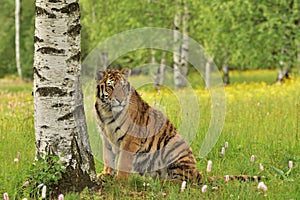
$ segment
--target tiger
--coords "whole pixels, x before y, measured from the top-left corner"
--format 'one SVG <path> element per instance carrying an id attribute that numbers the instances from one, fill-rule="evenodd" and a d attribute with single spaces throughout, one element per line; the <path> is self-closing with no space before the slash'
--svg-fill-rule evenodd
<path id="1" fill-rule="evenodd" d="M 196 160 L 189 145 L 180 134 L 172 122 L 160 111 L 153 108 L 146 102 L 141 97 L 128 80 L 130 72 L 130 68 L 124 68 L 121 70 L 111 69 L 101 70 L 96 73 L 95 109 L 96 119 L 99 128 L 103 143 L 103 154 L 104 168 L 99 177 L 114 177 L 118 179 L 128 179 L 131 174 L 136 173 L 142 175 L 150 175 L 153 179 L 157 178 L 168 181 L 177 180 L 193 182 L 201 184 L 203 180 L 203 174 L 199 172 L 196 166 Z M 252 177 L 245 175 L 230 175 L 230 181 L 235 179 L 244 181 L 251 180 L 259 180 L 261 177 Z M 209 177 L 208 180 L 213 181 L 221 177 Z"/>
<path id="2" fill-rule="evenodd" d="M 154 178 L 158 178 L 162 180 L 187 180 L 200 182 L 202 178 L 202 174 L 196 169 L 196 160 L 189 145 L 178 132 L 174 125 L 162 112 L 151 107 L 148 103 L 144 101 L 136 90 L 127 80 L 130 72 L 129 68 L 125 68 L 121 70 L 109 69 L 103 71 L 99 71 L 96 76 L 97 85 L 96 90 L 95 106 L 97 123 L 101 133 L 103 144 L 103 155 L 104 167 L 102 175 L 115 176 L 118 178 L 127 178 L 133 173 L 138 173 L 141 175 L 149 175 Z"/>

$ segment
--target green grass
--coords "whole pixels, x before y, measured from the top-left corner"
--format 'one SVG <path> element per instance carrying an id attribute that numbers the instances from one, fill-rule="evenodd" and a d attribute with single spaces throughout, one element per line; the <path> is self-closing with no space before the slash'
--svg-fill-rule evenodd
<path id="1" fill-rule="evenodd" d="M 274 72 L 263 72 L 269 81 L 263 81 L 263 76 L 258 72 L 237 74 L 237 72 L 232 73 L 232 86 L 226 87 L 226 119 L 222 133 L 217 143 L 209 154 L 204 158 L 199 158 L 198 153 L 209 125 L 211 112 L 211 104 L 209 92 L 201 87 L 195 90 L 199 101 L 200 119 L 197 134 L 192 143 L 193 152 L 197 158 L 197 168 L 207 176 L 223 176 L 227 174 L 244 174 L 265 176 L 264 182 L 268 188 L 268 194 L 265 198 L 263 192 L 257 189 L 257 182 L 245 182 L 231 181 L 227 184 L 222 181 L 217 181 L 212 184 L 204 181 L 209 186 L 206 193 L 201 193 L 201 186 L 189 184 L 184 192 L 180 192 L 181 183 L 161 183 L 157 180 L 134 176 L 127 182 L 108 180 L 103 184 L 103 188 L 98 191 L 84 191 L 80 194 L 68 194 L 65 199 L 209 199 L 298 199 L 300 194 L 300 80 L 296 77 L 282 85 L 270 85 Z M 0 96 L 1 100 L 0 109 L 0 195 L 7 191 L 11 199 L 23 197 L 18 196 L 21 187 L 25 180 L 25 172 L 34 160 L 35 146 L 33 120 L 33 99 L 31 95 L 31 84 L 5 80 L 5 84 L 0 80 Z M 166 112 L 169 118 L 179 127 L 183 112 L 177 113 L 180 106 L 179 96 L 164 88 L 158 93 L 147 86 L 145 89 L 140 88 L 139 92 L 143 94 L 143 98 L 151 104 L 156 100 L 158 107 Z M 87 119 L 91 143 L 96 161 L 98 174 L 102 170 L 101 157 L 101 142 L 97 134 L 97 130 L 93 125 L 93 117 L 92 112 L 87 111 Z M 284 178 L 275 168 L 280 169 L 287 173 L 289 160 L 293 160 L 294 166 L 290 174 Z M 208 175 L 205 171 L 208 159 L 213 161 L 212 170 Z M 225 156 L 219 153 L 227 140 L 230 146 L 226 151 Z M 19 162 L 15 163 L 13 159 L 17 157 L 18 152 L 22 153 Z M 90 96 L 86 103 L 92 105 L 94 97 Z M 259 163 L 263 164 L 265 170 L 261 172 L 259 168 Z M 251 155 L 255 155 L 254 163 L 249 162 Z M 212 186 L 218 186 L 218 191 L 212 191 Z M 149 183 L 148 187 L 143 186 L 144 182 Z M 194 107 L 188 112 L 193 112 Z M 242 82 L 247 79 L 247 83 Z"/>

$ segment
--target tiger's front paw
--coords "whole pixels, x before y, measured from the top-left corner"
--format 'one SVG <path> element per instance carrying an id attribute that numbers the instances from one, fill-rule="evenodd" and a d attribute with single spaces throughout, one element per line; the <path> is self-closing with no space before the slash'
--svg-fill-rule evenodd
<path id="1" fill-rule="evenodd" d="M 105 166 L 103 171 L 101 171 L 103 172 L 99 174 L 98 173 L 97 178 L 101 180 L 105 180 L 109 178 L 110 179 L 112 179 L 114 176 L 114 171 L 111 167 L 107 167 Z"/>
<path id="2" fill-rule="evenodd" d="M 101 172 L 103 173 L 98 174 L 97 177 L 99 180 L 104 181 L 108 180 L 109 179 L 113 179 L 114 175 L 115 174 L 108 174 Z"/>

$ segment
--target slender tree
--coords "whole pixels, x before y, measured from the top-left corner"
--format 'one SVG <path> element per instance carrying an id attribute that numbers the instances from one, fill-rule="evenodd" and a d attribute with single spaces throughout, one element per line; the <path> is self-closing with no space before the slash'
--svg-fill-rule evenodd
<path id="1" fill-rule="evenodd" d="M 81 66 L 81 60 L 80 37 L 81 30 L 80 19 L 80 10 L 78 0 L 59 1 L 53 0 L 36 0 L 35 27 L 35 34 L 34 38 L 35 46 L 33 72 L 34 70 L 34 96 L 35 118 L 36 150 L 36 157 L 43 157 L 50 152 L 61 157 L 65 162 L 66 171 L 59 183 L 59 187 L 56 192 L 80 191 L 87 186 L 93 186 L 96 177 L 93 158 L 88 138 L 84 110 L 80 76 Z"/>
<path id="2" fill-rule="evenodd" d="M 16 65 L 18 73 L 20 79 L 22 79 L 22 73 L 20 61 L 20 28 L 20 0 L 15 0 L 15 47 L 16 61 Z"/>
<path id="3" fill-rule="evenodd" d="M 174 50 L 173 54 L 174 70 L 174 82 L 176 87 L 185 87 L 187 86 L 187 82 L 186 78 L 188 70 L 187 71 L 188 50 L 189 46 L 188 31 L 188 7 L 185 1 L 184 6 L 184 10 L 183 17 L 181 17 L 180 6 L 177 6 L 176 12 L 174 16 Z M 180 29 L 182 23 L 183 38 L 181 38 Z"/>

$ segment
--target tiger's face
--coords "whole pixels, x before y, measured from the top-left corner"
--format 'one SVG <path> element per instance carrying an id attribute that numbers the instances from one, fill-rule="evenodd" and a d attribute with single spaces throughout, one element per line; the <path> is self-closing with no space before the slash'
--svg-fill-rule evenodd
<path id="1" fill-rule="evenodd" d="M 118 70 L 111 69 L 104 71 L 98 71 L 96 79 L 97 83 L 96 94 L 96 98 L 100 99 L 101 102 L 103 106 L 114 112 L 119 112 L 123 110 L 128 104 L 130 96 L 130 85 L 127 79 L 130 72 L 129 69 L 125 68 L 126 69 Z"/>

